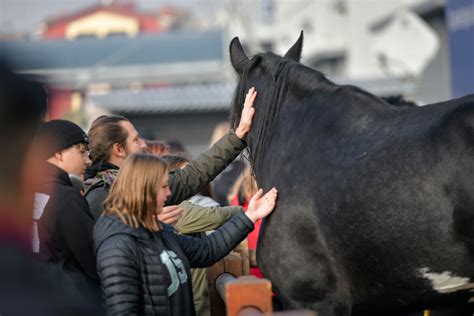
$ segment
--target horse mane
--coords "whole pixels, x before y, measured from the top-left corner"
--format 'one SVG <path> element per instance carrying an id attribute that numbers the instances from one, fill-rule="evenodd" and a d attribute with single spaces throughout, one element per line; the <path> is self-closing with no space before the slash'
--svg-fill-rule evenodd
<path id="1" fill-rule="evenodd" d="M 308 74 L 302 75 L 299 63 L 287 59 L 281 58 L 271 53 L 265 53 L 256 55 L 250 59 L 250 61 L 242 71 L 233 97 L 231 120 L 231 124 L 235 130 L 240 120 L 241 113 L 245 99 L 245 95 L 250 87 L 247 82 L 251 71 L 256 67 L 265 59 L 271 59 L 275 60 L 270 69 L 271 75 L 261 77 L 256 87 L 258 94 L 255 106 L 258 113 L 254 118 L 252 132 L 247 140 L 249 147 L 254 148 L 255 152 L 251 152 L 250 161 L 255 173 L 261 169 L 263 162 L 261 158 L 266 150 L 271 140 L 270 136 L 273 130 L 273 125 L 279 114 L 281 105 L 283 98 L 288 92 L 288 84 L 292 81 L 297 80 L 300 85 L 310 88 L 310 82 L 314 88 L 314 73 L 311 80 L 308 78 Z"/>
<path id="2" fill-rule="evenodd" d="M 268 147 L 271 141 L 271 135 L 273 131 L 273 126 L 280 112 L 282 102 L 284 98 L 289 96 L 296 90 L 300 91 L 313 92 L 317 90 L 318 94 L 325 94 L 341 88 L 348 92 L 366 96 L 374 101 L 385 103 L 382 99 L 364 90 L 354 86 L 348 85 L 337 85 L 327 79 L 325 75 L 316 70 L 294 61 L 280 57 L 272 53 L 262 53 L 256 55 L 251 58 L 240 74 L 237 86 L 235 90 L 232 103 L 231 122 L 231 126 L 235 129 L 239 123 L 242 109 L 247 91 L 251 86 L 249 82 L 251 71 L 264 61 L 270 60 L 270 69 L 267 69 L 271 75 L 267 75 L 259 77 L 255 87 L 258 93 L 258 95 L 254 105 L 258 114 L 254 118 L 252 126 L 252 131 L 247 138 L 247 142 L 250 148 L 255 149 L 250 154 L 250 161 L 256 176 L 263 166 L 264 162 L 262 158 Z"/>
<path id="3" fill-rule="evenodd" d="M 241 114 L 247 91 L 246 90 L 246 83 L 250 71 L 259 64 L 261 60 L 261 56 L 257 55 L 250 59 L 249 63 L 245 67 L 240 75 L 232 100 L 231 115 L 230 119 L 231 123 L 231 127 L 235 130 L 237 128 L 241 118 Z M 249 159 L 251 163 L 251 169 L 255 170 L 254 164 L 255 158 L 254 160 L 253 155 L 249 155 Z M 255 117 L 254 115 L 253 127 L 255 122 Z M 249 146 L 248 140 L 247 136 L 247 142 Z"/>

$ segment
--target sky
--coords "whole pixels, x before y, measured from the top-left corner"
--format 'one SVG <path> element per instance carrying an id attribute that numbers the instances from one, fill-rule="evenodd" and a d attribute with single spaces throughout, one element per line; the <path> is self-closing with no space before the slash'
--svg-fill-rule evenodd
<path id="1" fill-rule="evenodd" d="M 0 33 L 34 32 L 42 22 L 49 17 L 58 15 L 62 13 L 69 13 L 100 2 L 100 0 L 0 0 Z M 205 15 L 221 5 L 223 1 L 219 0 L 133 0 L 136 4 L 138 8 L 144 10 L 157 9 L 167 4 L 172 4 L 176 6 L 186 7 L 198 15 Z"/>

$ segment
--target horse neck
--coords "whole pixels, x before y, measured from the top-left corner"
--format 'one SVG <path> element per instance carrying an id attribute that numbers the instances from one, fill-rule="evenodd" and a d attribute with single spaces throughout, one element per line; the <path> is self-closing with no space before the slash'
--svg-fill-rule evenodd
<path id="1" fill-rule="evenodd" d="M 331 118 L 338 119 L 347 119 L 347 123 L 361 118 L 368 119 L 380 119 L 402 109 L 390 105 L 376 96 L 359 88 L 346 85 L 337 85 L 325 79 L 321 80 L 320 77 L 316 77 L 314 83 L 306 81 L 302 84 L 293 82 L 287 87 L 281 88 L 290 93 L 295 93 L 297 97 L 286 97 L 283 90 L 284 96 L 279 111 L 285 111 L 285 107 L 300 107 L 302 115 L 310 117 L 320 117 L 321 120 L 326 120 Z M 295 99 L 298 100 L 299 104 L 295 104 Z"/>
<path id="2" fill-rule="evenodd" d="M 339 109 L 348 113 L 353 112 L 363 112 L 372 115 L 392 110 L 394 108 L 378 97 L 357 87 L 349 85 L 337 85 L 326 78 L 323 74 L 316 70 L 300 64 L 281 63 L 281 71 L 283 80 L 277 79 L 284 85 L 279 85 L 278 91 L 273 91 L 272 94 L 279 94 L 283 92 L 282 96 L 286 99 L 285 93 L 294 94 L 300 100 L 302 95 L 307 100 L 313 101 L 305 104 L 307 106 L 317 106 L 322 108 Z"/>
<path id="3" fill-rule="evenodd" d="M 263 89 L 263 93 L 259 95 L 260 100 L 267 100 L 262 104 L 263 108 L 258 110 L 261 114 L 255 117 L 252 130 L 253 138 L 251 146 L 252 155 L 256 155 L 256 173 L 263 169 L 265 164 L 264 160 L 268 149 L 275 132 L 279 129 L 278 123 L 284 116 L 287 123 L 297 116 L 306 115 L 306 119 L 313 116 L 318 122 L 325 121 L 321 126 L 326 126 L 333 120 L 335 126 L 342 124 L 348 127 L 347 130 L 359 132 L 372 121 L 376 120 L 396 107 L 390 106 L 377 97 L 358 88 L 347 86 L 339 86 L 329 81 L 320 73 L 308 68 L 293 68 L 290 73 L 289 64 L 281 68 L 280 76 L 269 91 Z M 294 116 L 287 116 L 290 108 L 301 107 L 301 111 L 294 111 Z M 301 71 L 301 76 L 294 75 Z M 256 90 L 261 91 L 258 86 Z"/>

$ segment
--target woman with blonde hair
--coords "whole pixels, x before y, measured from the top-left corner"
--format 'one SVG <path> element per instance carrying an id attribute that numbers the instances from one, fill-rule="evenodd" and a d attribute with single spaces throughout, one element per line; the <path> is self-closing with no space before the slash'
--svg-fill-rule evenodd
<path id="1" fill-rule="evenodd" d="M 107 314 L 112 315 L 122 314 L 153 315 L 195 315 L 191 286 L 191 268 L 210 266 L 230 252 L 253 228 L 255 222 L 269 214 L 274 208 L 277 196 L 275 187 L 265 194 L 260 190 L 251 198 L 247 212 L 238 214 L 212 234 L 203 238 L 195 238 L 178 234 L 171 226 L 162 223 L 157 220 L 166 200 L 171 194 L 168 184 L 169 175 L 166 164 L 161 158 L 146 154 L 132 154 L 125 161 L 104 204 L 104 215 L 99 218 L 94 229 L 94 248 L 97 255 L 97 263 Z"/>

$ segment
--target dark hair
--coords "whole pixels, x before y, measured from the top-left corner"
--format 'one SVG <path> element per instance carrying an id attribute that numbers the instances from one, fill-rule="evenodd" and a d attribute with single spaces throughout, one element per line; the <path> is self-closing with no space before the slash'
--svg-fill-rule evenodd
<path id="1" fill-rule="evenodd" d="M 0 144 L 2 151 L 0 166 L 1 181 L 0 182 L 0 191 L 5 191 L 12 192 L 18 190 L 20 180 L 19 172 L 22 168 L 26 154 L 33 142 L 34 137 L 47 111 L 47 94 L 45 89 L 42 84 L 14 74 L 9 66 L 0 59 Z"/>
<path id="2" fill-rule="evenodd" d="M 122 116 L 118 115 L 101 115 L 93 121 L 88 133 L 89 139 L 89 148 L 91 152 L 91 159 L 93 162 L 100 161 L 106 161 L 109 159 L 112 148 L 116 142 L 125 148 L 128 135 L 127 131 L 123 127 L 120 123 L 129 120 Z"/>

